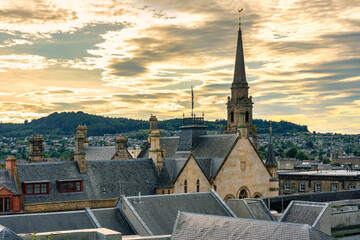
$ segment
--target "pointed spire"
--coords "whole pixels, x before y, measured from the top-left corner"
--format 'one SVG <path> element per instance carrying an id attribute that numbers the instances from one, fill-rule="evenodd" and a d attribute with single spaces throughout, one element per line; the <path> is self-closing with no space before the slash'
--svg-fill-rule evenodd
<path id="1" fill-rule="evenodd" d="M 236 83 L 245 83 L 247 84 L 246 80 L 245 67 L 243 49 L 242 37 L 241 24 L 241 14 L 239 17 L 239 27 L 237 45 L 236 58 L 234 75 L 233 84 L 233 85 Z M 240 14 L 242 10 L 243 9 L 239 10 L 239 14 Z"/>

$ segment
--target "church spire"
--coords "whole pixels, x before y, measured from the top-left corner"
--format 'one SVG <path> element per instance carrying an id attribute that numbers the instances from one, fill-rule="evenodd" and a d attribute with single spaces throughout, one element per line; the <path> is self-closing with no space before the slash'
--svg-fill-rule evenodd
<path id="1" fill-rule="evenodd" d="M 234 86 L 234 84 L 242 83 L 246 83 L 246 88 L 247 86 L 245 70 L 245 67 L 243 49 L 242 37 L 241 22 L 241 13 L 243 9 L 237 11 L 239 11 L 239 26 L 237 44 L 236 57 L 234 75 L 232 87 L 241 87 L 239 86 Z"/>

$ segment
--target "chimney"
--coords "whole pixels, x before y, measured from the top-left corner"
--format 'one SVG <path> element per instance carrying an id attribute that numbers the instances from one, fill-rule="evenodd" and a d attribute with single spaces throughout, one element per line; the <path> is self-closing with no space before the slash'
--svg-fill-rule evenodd
<path id="1" fill-rule="evenodd" d="M 248 131 L 246 123 L 246 112 L 245 108 L 240 108 L 239 111 L 239 116 L 238 129 L 238 133 L 237 133 L 240 138 L 247 138 L 248 136 Z"/>
<path id="2" fill-rule="evenodd" d="M 29 142 L 30 140 L 30 152 L 29 156 L 30 162 L 42 162 L 46 159 L 44 159 L 43 145 L 44 140 L 42 136 L 40 135 L 38 136 L 31 136 Z"/>
<path id="3" fill-rule="evenodd" d="M 155 116 L 151 114 L 151 116 L 149 120 L 150 124 L 150 131 L 157 130 L 157 120 L 156 116 Z"/>
<path id="4" fill-rule="evenodd" d="M 86 168 L 86 163 L 84 147 L 84 142 L 85 138 L 81 130 L 78 130 L 75 136 L 75 142 L 76 146 L 75 150 L 74 159 L 78 164 L 80 172 L 80 173 L 84 173 L 87 171 Z"/>
<path id="5" fill-rule="evenodd" d="M 127 149 L 127 139 L 123 136 L 119 136 L 116 140 L 116 151 L 125 150 Z"/>
<path id="6" fill-rule="evenodd" d="M 131 159 L 132 157 L 130 153 L 128 152 L 127 147 L 127 139 L 123 136 L 119 136 L 116 140 L 116 150 L 115 154 L 112 159 L 112 160 L 127 159 Z"/>
<path id="7" fill-rule="evenodd" d="M 160 146 L 160 134 L 158 129 L 157 128 L 157 120 L 156 116 L 152 115 L 151 116 L 149 120 L 150 124 L 150 129 L 149 140 L 150 144 L 149 157 L 153 160 L 158 171 L 159 172 L 161 171 L 162 161 L 162 150 Z"/>
<path id="8" fill-rule="evenodd" d="M 10 155 L 6 158 L 5 165 L 6 169 L 10 171 L 10 177 L 12 178 L 14 177 L 14 173 L 16 165 L 16 160 L 14 156 Z"/>
<path id="9" fill-rule="evenodd" d="M 88 147 L 88 144 L 89 142 L 87 138 L 87 133 L 88 127 L 87 129 L 86 125 L 79 125 L 77 129 L 79 132 L 79 129 L 82 133 L 84 137 L 84 147 Z"/>

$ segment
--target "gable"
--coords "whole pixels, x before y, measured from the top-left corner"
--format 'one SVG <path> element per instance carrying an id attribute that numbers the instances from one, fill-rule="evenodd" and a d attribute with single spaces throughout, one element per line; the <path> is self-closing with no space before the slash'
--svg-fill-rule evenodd
<path id="1" fill-rule="evenodd" d="M 0 195 L 13 195 L 13 192 L 8 189 L 4 187 L 3 187 L 1 188 L 0 189 Z"/>

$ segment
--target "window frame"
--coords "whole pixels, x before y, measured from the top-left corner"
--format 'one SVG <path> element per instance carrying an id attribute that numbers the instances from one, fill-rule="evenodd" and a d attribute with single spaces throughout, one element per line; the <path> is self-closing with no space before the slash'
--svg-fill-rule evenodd
<path id="1" fill-rule="evenodd" d="M 50 186 L 50 182 L 24 182 L 25 189 L 24 194 L 27 195 L 40 195 L 49 194 Z"/>
<path id="2" fill-rule="evenodd" d="M 82 192 L 83 192 L 83 180 L 58 180 L 57 182 L 59 185 L 59 192 L 62 193 Z"/>
<path id="3" fill-rule="evenodd" d="M 284 191 L 290 191 L 290 182 L 284 182 Z M 287 188 L 287 186 L 288 186 L 288 187 Z"/>
<path id="4" fill-rule="evenodd" d="M 187 181 L 185 178 L 184 183 L 184 193 L 187 193 L 188 188 L 187 190 L 188 187 L 187 182 Z"/>
<path id="5" fill-rule="evenodd" d="M 332 183 L 331 186 L 331 191 L 333 192 L 338 191 L 338 183 Z M 335 190 L 334 187 L 334 186 L 336 186 Z"/>
<path id="6" fill-rule="evenodd" d="M 301 192 L 305 192 L 306 190 L 306 183 L 304 182 L 300 182 L 299 185 L 299 191 Z M 303 189 L 302 187 L 303 185 Z"/>
<path id="7" fill-rule="evenodd" d="M 200 181 L 198 178 L 196 181 L 196 188 L 197 192 L 200 192 Z"/>
<path id="8" fill-rule="evenodd" d="M 322 192 L 322 184 L 320 183 L 315 183 L 314 186 L 314 192 Z"/>

